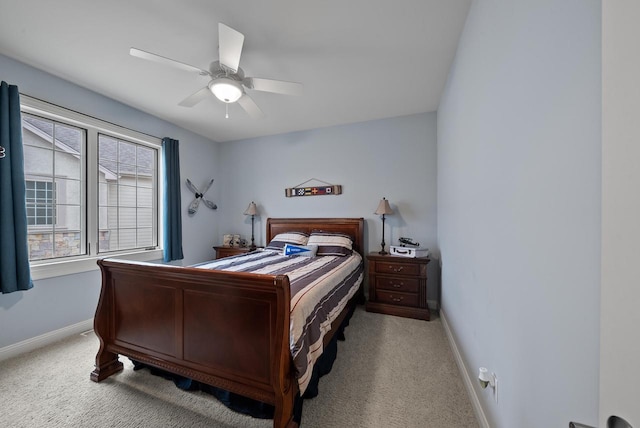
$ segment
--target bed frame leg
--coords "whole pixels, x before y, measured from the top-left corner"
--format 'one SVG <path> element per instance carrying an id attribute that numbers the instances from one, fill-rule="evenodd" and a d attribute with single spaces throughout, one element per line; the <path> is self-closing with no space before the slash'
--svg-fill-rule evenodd
<path id="1" fill-rule="evenodd" d="M 298 428 L 298 424 L 293 420 L 294 416 L 294 405 L 295 399 L 294 388 L 289 388 L 289 390 L 284 393 L 279 397 L 276 397 L 276 400 L 274 412 L 274 420 L 273 424 L 274 428 Z"/>
<path id="2" fill-rule="evenodd" d="M 100 350 L 96 356 L 96 361 L 95 368 L 91 374 L 90 379 L 95 382 L 99 382 L 112 375 L 113 374 L 123 370 L 123 365 L 118 358 L 118 354 L 110 352 L 101 352 Z"/>
<path id="3" fill-rule="evenodd" d="M 274 417 L 274 425 L 273 423 L 274 428 L 298 428 L 298 424 L 293 420 L 293 413 L 286 414 L 286 412 L 279 411 L 277 405 L 276 407 Z"/>

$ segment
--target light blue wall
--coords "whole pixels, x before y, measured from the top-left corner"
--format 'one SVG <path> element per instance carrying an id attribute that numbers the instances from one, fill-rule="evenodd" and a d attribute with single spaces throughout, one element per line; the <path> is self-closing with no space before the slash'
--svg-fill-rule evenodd
<path id="1" fill-rule="evenodd" d="M 366 221 L 365 239 L 369 251 L 379 251 L 381 239 L 381 219 L 373 214 L 381 197 L 386 197 L 395 211 L 394 215 L 387 216 L 385 231 L 385 244 L 397 244 L 400 236 L 412 237 L 437 254 L 436 161 L 436 113 L 420 114 L 239 141 L 220 144 L 220 178 L 224 183 L 221 196 L 224 203 L 220 208 L 219 243 L 224 233 L 237 233 L 248 239 L 251 233 L 250 219 L 242 215 L 249 203 L 255 201 L 261 214 L 255 225 L 256 245 L 265 245 L 265 220 L 269 217 L 364 217 Z M 285 188 L 293 187 L 312 178 L 343 186 L 343 195 L 289 198 L 285 197 Z M 436 300 L 437 271 L 433 262 L 429 277 L 429 300 Z"/>
<path id="2" fill-rule="evenodd" d="M 250 222 L 242 214 L 251 200 L 255 200 L 261 212 L 255 227 L 257 244 L 264 244 L 265 221 L 268 216 L 277 217 L 365 217 L 366 221 L 365 238 L 370 251 L 378 251 L 381 238 L 381 221 L 373 213 L 380 198 L 386 195 L 396 213 L 386 219 L 386 247 L 402 236 L 413 237 L 438 254 L 436 243 L 436 113 L 429 113 L 221 144 L 215 143 L 173 125 L 6 57 L 0 55 L 0 79 L 19 86 L 22 93 L 149 134 L 177 138 L 181 143 L 181 164 L 183 179 L 190 178 L 199 186 L 214 177 L 214 185 L 206 195 L 219 206 L 217 212 L 202 207 L 194 218 L 185 214 L 192 196 L 184 186 L 182 190 L 183 212 L 184 264 L 191 264 L 213 257 L 212 246 L 221 242 L 223 233 L 240 233 L 247 239 L 250 235 Z M 36 281 L 33 290 L 0 296 L 0 325 L 4 325 L 0 339 L 0 348 L 91 318 L 95 310 L 100 284 L 98 271 Z M 310 178 L 315 178 L 343 185 L 343 194 L 339 196 L 311 197 L 297 199 L 284 197 L 284 190 Z M 433 262 L 429 274 L 429 300 L 435 301 L 438 270 Z"/>
<path id="3" fill-rule="evenodd" d="M 521 1 L 477 0 L 472 4 L 438 113 L 438 239 L 442 255 L 443 310 L 451 326 L 472 379 L 476 379 L 479 365 L 496 373 L 499 380 L 499 404 L 493 402 L 490 391 L 475 388 L 492 427 L 565 427 L 572 420 L 596 426 L 598 419 L 601 131 L 601 47 L 600 0 L 533 0 Z"/>
<path id="4" fill-rule="evenodd" d="M 171 124 L 41 71 L 0 55 L 0 79 L 19 86 L 20 92 L 115 124 L 160 137 L 168 136 L 180 140 L 181 167 L 183 179 L 190 178 L 198 185 L 206 182 L 209 177 L 214 176 L 218 160 L 218 144 Z M 34 281 L 34 289 L 24 292 L 18 292 L 0 296 L 0 348 L 92 318 L 96 307 L 100 285 L 99 272 L 88 272 L 45 280 Z M 185 213 L 192 196 L 184 185 L 182 191 L 183 218 L 184 264 L 191 264 L 211 258 L 212 235 L 216 237 L 218 214 L 204 207 L 195 217 L 190 217 Z M 215 201 L 220 197 L 220 187 L 215 184 L 206 196 Z"/>

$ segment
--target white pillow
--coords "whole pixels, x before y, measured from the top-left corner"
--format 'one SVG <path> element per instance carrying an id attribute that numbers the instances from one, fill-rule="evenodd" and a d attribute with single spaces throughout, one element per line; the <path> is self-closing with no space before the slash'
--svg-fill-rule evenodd
<path id="1" fill-rule="evenodd" d="M 267 251 L 268 250 L 282 251 L 286 243 L 297 245 L 306 245 L 308 240 L 309 235 L 305 233 L 301 232 L 286 232 L 284 233 L 280 233 L 273 237 L 272 239 L 266 247 Z"/>

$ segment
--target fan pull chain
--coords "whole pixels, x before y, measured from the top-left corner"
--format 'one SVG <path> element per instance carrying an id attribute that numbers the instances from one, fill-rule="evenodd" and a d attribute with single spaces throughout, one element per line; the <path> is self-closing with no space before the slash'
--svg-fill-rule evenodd
<path id="1" fill-rule="evenodd" d="M 225 103 L 226 110 L 225 119 L 228 119 L 229 118 L 228 109 L 228 103 Z"/>

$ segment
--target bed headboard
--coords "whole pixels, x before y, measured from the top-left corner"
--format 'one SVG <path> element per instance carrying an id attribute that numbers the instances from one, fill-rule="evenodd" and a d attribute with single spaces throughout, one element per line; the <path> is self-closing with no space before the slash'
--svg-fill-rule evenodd
<path id="1" fill-rule="evenodd" d="M 303 232 L 310 234 L 312 230 L 321 230 L 329 232 L 339 232 L 347 234 L 353 238 L 353 248 L 363 256 L 364 246 L 364 218 L 267 218 L 266 243 L 270 242 L 273 237 L 279 233 L 294 231 Z"/>

